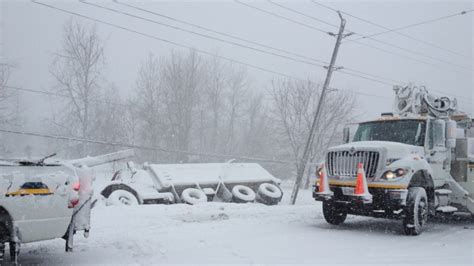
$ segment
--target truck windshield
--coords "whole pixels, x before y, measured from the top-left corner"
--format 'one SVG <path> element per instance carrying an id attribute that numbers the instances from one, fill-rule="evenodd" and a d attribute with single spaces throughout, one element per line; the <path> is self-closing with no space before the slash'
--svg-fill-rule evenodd
<path id="1" fill-rule="evenodd" d="M 422 120 L 390 120 L 388 121 L 378 121 L 363 123 L 359 124 L 356 132 L 353 141 L 384 141 L 397 142 L 411 145 L 422 146 L 424 145 L 426 122 Z"/>

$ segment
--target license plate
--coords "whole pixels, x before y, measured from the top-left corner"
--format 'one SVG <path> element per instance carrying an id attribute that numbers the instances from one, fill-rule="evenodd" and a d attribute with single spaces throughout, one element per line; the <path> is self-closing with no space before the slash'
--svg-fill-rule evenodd
<path id="1" fill-rule="evenodd" d="M 342 191 L 344 195 L 353 195 L 354 193 L 354 187 L 342 187 Z"/>

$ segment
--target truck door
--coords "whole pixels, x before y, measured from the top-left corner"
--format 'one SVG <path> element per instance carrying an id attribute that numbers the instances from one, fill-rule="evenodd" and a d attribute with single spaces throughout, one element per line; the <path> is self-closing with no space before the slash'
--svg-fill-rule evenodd
<path id="1" fill-rule="evenodd" d="M 22 182 L 10 191 L 9 191 L 7 199 L 12 207 L 10 211 L 15 223 L 19 230 L 21 237 L 21 242 L 29 242 L 57 238 L 63 236 L 69 223 L 72 210 L 67 208 L 67 194 L 62 181 L 58 182 L 57 178 L 61 178 L 61 175 L 51 175 L 38 173 L 35 175 L 31 172 L 41 172 L 41 170 L 34 171 L 25 167 L 23 171 L 28 174 L 26 178 L 14 178 Z M 34 168 L 40 168 L 35 166 Z"/>
<path id="2" fill-rule="evenodd" d="M 448 149 L 446 146 L 445 128 L 446 126 L 444 120 L 436 119 L 432 119 L 434 120 L 429 120 L 428 127 L 427 151 L 426 155 L 428 162 L 431 166 L 433 170 L 433 178 L 436 186 L 444 184 L 444 182 L 447 178 L 449 174 L 450 168 Z"/>

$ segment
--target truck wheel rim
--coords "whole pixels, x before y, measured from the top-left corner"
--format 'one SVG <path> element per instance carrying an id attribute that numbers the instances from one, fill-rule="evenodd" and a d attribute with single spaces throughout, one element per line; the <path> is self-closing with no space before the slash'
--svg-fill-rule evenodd
<path id="1" fill-rule="evenodd" d="M 422 200 L 423 201 L 420 201 L 418 208 L 418 221 L 420 226 L 424 226 L 426 223 L 428 215 L 427 207 L 426 202 Z"/>
<path id="2" fill-rule="evenodd" d="M 119 201 L 125 205 L 130 205 L 130 201 L 127 197 L 123 197 L 123 196 L 119 198 Z"/>

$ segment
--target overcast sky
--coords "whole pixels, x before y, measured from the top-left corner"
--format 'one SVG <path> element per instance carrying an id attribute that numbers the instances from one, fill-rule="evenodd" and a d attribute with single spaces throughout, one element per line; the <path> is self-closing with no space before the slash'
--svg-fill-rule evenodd
<path id="1" fill-rule="evenodd" d="M 461 107 L 474 114 L 473 48 L 474 44 L 474 12 L 466 14 L 406 29 L 400 32 L 413 38 L 408 38 L 395 33 L 389 33 L 374 37 L 380 41 L 367 40 L 343 43 L 337 61 L 337 65 L 400 82 L 411 82 L 432 89 L 458 95 Z M 195 24 L 324 61 L 329 61 L 335 40 L 327 34 L 263 13 L 232 1 L 135 1 L 137 6 Z M 13 62 L 16 67 L 10 82 L 11 85 L 34 89 L 47 90 L 53 83 L 49 72 L 53 53 L 61 48 L 62 28 L 64 23 L 72 17 L 82 23 L 92 23 L 86 19 L 80 18 L 27 1 L 1 1 L 1 54 L 4 61 Z M 202 50 L 219 53 L 220 55 L 299 78 L 308 78 L 323 82 L 326 69 L 284 59 L 182 32 L 73 1 L 39 1 L 64 9 L 72 11 Z M 168 55 L 172 49 L 182 49 L 172 45 L 105 25 L 97 24 L 99 32 L 105 42 L 107 68 L 105 72 L 107 80 L 115 84 L 123 97 L 127 97 L 132 92 L 140 62 L 150 53 L 160 56 Z M 473 1 L 456 2 L 452 1 L 374 1 L 370 2 L 354 1 L 322 2 L 340 10 L 390 28 L 396 28 L 456 13 L 474 8 Z M 370 119 L 383 112 L 392 110 L 393 92 L 390 85 L 336 72 L 331 83 L 332 87 L 351 90 L 357 93 L 361 120 Z M 276 2 L 332 24 L 339 24 L 337 13 L 305 0 L 297 1 Z M 281 8 L 266 1 L 244 2 L 325 31 L 337 32 L 335 28 Z M 45 117 L 50 116 L 54 107 L 46 97 L 28 93 L 22 93 L 22 107 L 35 118 L 39 112 Z M 110 1 L 92 1 L 96 3 L 166 23 L 201 32 L 197 29 L 122 6 Z M 370 35 L 384 30 L 346 15 L 348 30 L 364 35 Z M 271 79 L 280 77 L 250 68 L 249 72 L 259 89 L 265 90 Z M 391 43 L 403 49 L 398 49 L 383 44 L 379 41 Z M 376 48 L 367 47 L 362 44 L 368 44 Z M 356 39 L 357 35 L 346 39 Z"/>

